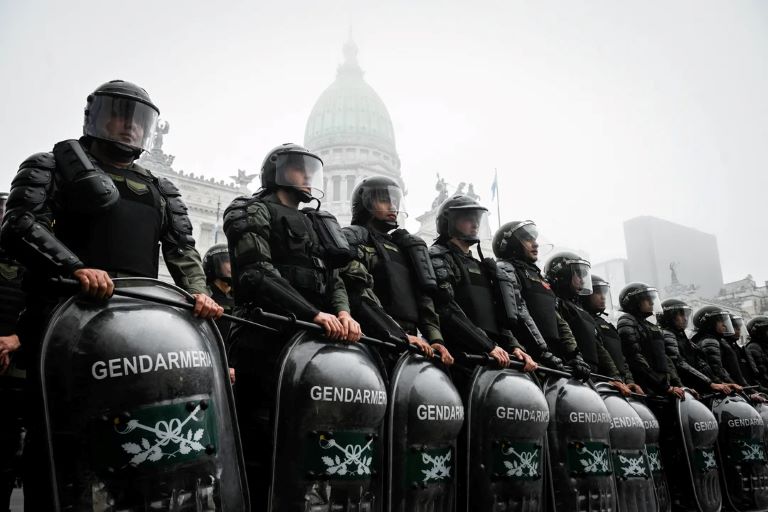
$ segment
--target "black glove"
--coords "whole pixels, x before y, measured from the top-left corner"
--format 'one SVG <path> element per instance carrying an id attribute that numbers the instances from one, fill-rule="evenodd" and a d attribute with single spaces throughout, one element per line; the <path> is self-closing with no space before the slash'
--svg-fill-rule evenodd
<path id="1" fill-rule="evenodd" d="M 537 359 L 537 363 L 538 362 L 547 367 L 558 370 L 565 371 L 565 368 L 561 359 L 548 351 L 543 351 Z"/>
<path id="2" fill-rule="evenodd" d="M 575 379 L 583 381 L 587 381 L 590 377 L 591 367 L 583 360 L 579 356 L 568 361 L 566 365 L 570 370 L 572 374 Z"/>

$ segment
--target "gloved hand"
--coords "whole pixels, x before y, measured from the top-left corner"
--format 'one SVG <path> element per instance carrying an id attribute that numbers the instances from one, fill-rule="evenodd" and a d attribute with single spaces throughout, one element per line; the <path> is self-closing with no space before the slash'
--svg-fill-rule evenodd
<path id="1" fill-rule="evenodd" d="M 537 360 L 540 363 L 544 366 L 554 369 L 558 370 L 565 371 L 565 368 L 561 359 L 556 356 L 548 351 L 546 351 L 541 353 Z"/>
<path id="2" fill-rule="evenodd" d="M 580 357 L 576 357 L 566 362 L 566 366 L 569 367 L 572 374 L 574 378 L 578 380 L 585 381 L 590 378 L 591 367 L 582 359 Z"/>

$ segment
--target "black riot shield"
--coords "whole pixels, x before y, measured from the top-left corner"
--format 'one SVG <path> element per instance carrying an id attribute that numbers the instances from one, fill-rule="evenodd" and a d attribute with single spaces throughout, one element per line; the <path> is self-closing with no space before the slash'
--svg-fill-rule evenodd
<path id="1" fill-rule="evenodd" d="M 551 416 L 548 431 L 550 487 L 553 509 L 557 512 L 584 511 L 582 510 L 614 512 L 617 504 L 611 457 L 610 437 L 611 417 L 599 394 L 588 386 L 574 379 L 559 378 L 548 381 L 545 386 L 545 395 Z"/>
<path id="2" fill-rule="evenodd" d="M 413 512 L 452 512 L 455 508 L 457 440 L 464 418 L 464 408 L 459 394 L 447 374 L 441 369 L 421 356 L 413 354 L 403 354 L 391 375 L 390 394 L 387 423 L 387 507 L 390 511 Z"/>
<path id="3" fill-rule="evenodd" d="M 766 459 L 766 448 L 764 442 L 765 426 L 760 414 L 741 396 L 736 395 L 720 398 L 715 398 L 712 405 L 712 410 L 719 425 L 717 449 L 722 478 L 722 488 L 727 509 L 740 512 L 768 510 L 768 465 Z"/>
<path id="4" fill-rule="evenodd" d="M 597 388 L 611 416 L 610 438 L 619 512 L 655 512 L 659 510 L 653 477 L 646 451 L 645 425 L 642 418 L 621 394 L 614 387 L 602 382 Z"/>
<path id="5" fill-rule="evenodd" d="M 660 450 L 660 425 L 658 420 L 649 407 L 641 400 L 630 397 L 628 401 L 643 422 L 645 430 L 645 448 L 649 466 L 654 482 L 659 512 L 667 512 L 671 511 L 671 501 L 668 482 L 662 460 Z"/>
<path id="6" fill-rule="evenodd" d="M 755 409 L 760 415 L 763 420 L 764 425 L 763 434 L 764 443 L 768 448 L 768 404 L 764 403 L 756 403 L 754 406 Z"/>
<path id="7" fill-rule="evenodd" d="M 662 446 L 662 453 L 666 466 L 671 468 L 676 476 L 676 507 L 703 512 L 719 512 L 722 507 L 722 498 L 719 480 L 719 471 L 715 450 L 718 434 L 718 424 L 716 418 L 708 408 L 686 391 L 684 400 L 675 400 L 677 427 L 680 434 L 675 444 L 680 448 L 675 454 L 675 445 L 669 448 Z"/>
<path id="8" fill-rule="evenodd" d="M 514 369 L 493 369 L 480 367 L 476 369 L 473 375 L 468 404 L 467 427 L 466 431 L 468 452 L 466 478 L 466 503 L 459 504 L 458 510 L 481 511 L 503 511 L 516 512 L 542 510 L 544 502 L 544 470 L 546 446 L 546 431 L 549 420 L 549 411 L 544 395 L 532 376 Z"/>
<path id="9" fill-rule="evenodd" d="M 54 313 L 43 338 L 41 364 L 45 416 L 55 486 L 54 495 L 58 510 L 140 511 L 149 510 L 199 511 L 218 510 L 240 511 L 249 508 L 241 453 L 223 343 L 213 323 L 194 318 L 189 311 L 117 296 L 104 303 L 75 297 L 69 299 Z M 175 287 L 153 279 L 115 279 L 115 286 L 167 299 L 186 301 L 192 297 Z"/>
<path id="10" fill-rule="evenodd" d="M 270 499 L 270 511 L 355 512 L 380 511 L 383 507 L 383 429 L 388 400 L 386 386 L 378 367 L 364 346 L 354 343 L 330 342 L 314 334 L 300 332 L 288 343 L 281 356 L 278 376 Z"/>

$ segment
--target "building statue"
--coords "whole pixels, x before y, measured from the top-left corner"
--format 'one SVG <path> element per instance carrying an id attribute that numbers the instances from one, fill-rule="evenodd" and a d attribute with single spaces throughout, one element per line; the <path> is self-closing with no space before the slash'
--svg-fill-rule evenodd
<path id="1" fill-rule="evenodd" d="M 475 193 L 473 184 L 471 182 L 468 186 L 468 190 L 466 194 L 469 197 L 474 200 L 479 202 L 480 201 L 480 197 L 479 195 Z"/>
<path id="2" fill-rule="evenodd" d="M 432 203 L 432 210 L 436 209 L 444 201 L 448 198 L 448 188 L 447 184 L 443 178 L 441 178 L 439 173 L 437 173 L 437 182 L 434 189 L 438 191 L 438 195 Z"/>

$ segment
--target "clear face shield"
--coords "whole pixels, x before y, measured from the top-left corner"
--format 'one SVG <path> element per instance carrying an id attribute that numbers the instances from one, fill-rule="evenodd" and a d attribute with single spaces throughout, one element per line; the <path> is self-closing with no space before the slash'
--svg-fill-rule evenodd
<path id="1" fill-rule="evenodd" d="M 316 199 L 320 199 L 324 196 L 323 185 L 323 164 L 318 158 L 299 153 L 288 153 L 279 155 L 275 163 L 276 169 L 275 182 L 278 187 L 292 187 L 303 193 Z"/>
<path id="2" fill-rule="evenodd" d="M 588 296 L 593 293 L 590 264 L 583 260 L 571 263 L 569 265 L 571 272 L 571 281 L 570 285 L 572 290 L 578 295 Z"/>
<path id="3" fill-rule="evenodd" d="M 531 221 L 526 221 L 516 228 L 512 234 L 520 243 L 526 256 L 534 261 L 547 255 L 553 250 L 554 245 L 548 242 L 540 236 L 537 226 Z"/>
<path id="4" fill-rule="evenodd" d="M 368 189 L 364 193 L 362 198 L 363 206 L 370 214 L 372 218 L 382 222 L 403 225 L 407 217 L 403 202 L 403 195 L 402 190 L 398 187 L 392 186 Z"/>
<path id="5" fill-rule="evenodd" d="M 634 299 L 639 312 L 648 315 L 648 319 L 655 321 L 657 316 L 663 313 L 658 292 L 655 288 L 648 288 L 650 289 L 638 291 Z"/>
<path id="6" fill-rule="evenodd" d="M 676 305 L 671 307 L 663 308 L 662 313 L 665 319 L 665 323 L 669 326 L 683 331 L 689 327 L 692 310 L 689 306 L 684 306 Z"/>
<path id="7" fill-rule="evenodd" d="M 458 239 L 474 243 L 479 243 L 484 237 L 485 233 L 482 232 L 484 226 L 488 226 L 488 221 L 487 219 L 488 213 L 487 209 L 475 207 L 469 208 L 456 208 L 451 210 L 453 231 L 452 236 Z"/>
<path id="8" fill-rule="evenodd" d="M 723 311 L 718 313 L 710 315 L 707 320 L 716 334 L 723 336 L 732 336 L 736 333 L 729 312 Z"/>
<path id="9" fill-rule="evenodd" d="M 97 94 L 89 104 L 84 126 L 84 135 L 121 144 L 136 150 L 147 151 L 151 149 L 151 145 L 157 122 L 159 112 L 149 105 L 133 99 Z"/>
<path id="10" fill-rule="evenodd" d="M 730 315 L 733 328 L 734 332 L 733 336 L 741 337 L 744 330 L 744 322 L 743 317 L 736 315 Z"/>
<path id="11" fill-rule="evenodd" d="M 589 305 L 591 310 L 596 311 L 608 311 L 612 310 L 612 302 L 610 289 L 610 285 L 606 284 L 593 284 L 593 288 L 592 293 L 589 297 Z"/>

